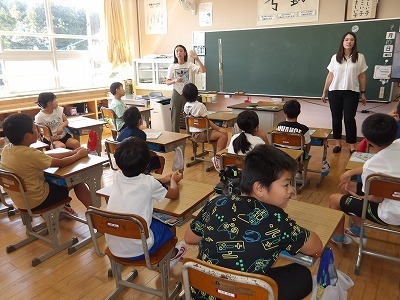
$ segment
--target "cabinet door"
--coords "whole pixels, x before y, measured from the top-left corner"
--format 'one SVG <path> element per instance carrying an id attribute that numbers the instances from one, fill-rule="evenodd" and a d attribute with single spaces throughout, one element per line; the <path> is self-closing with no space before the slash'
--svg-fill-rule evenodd
<path id="1" fill-rule="evenodd" d="M 149 62 L 137 62 L 137 80 L 138 84 L 155 84 L 154 68 L 153 63 Z"/>
<path id="2" fill-rule="evenodd" d="M 168 69 L 170 63 L 156 63 L 157 79 L 157 84 L 166 84 Z"/>

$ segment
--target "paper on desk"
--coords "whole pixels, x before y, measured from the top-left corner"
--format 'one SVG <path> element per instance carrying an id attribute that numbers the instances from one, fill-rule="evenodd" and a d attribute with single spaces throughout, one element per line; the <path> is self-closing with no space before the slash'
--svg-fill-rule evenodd
<path id="1" fill-rule="evenodd" d="M 59 168 L 60 167 L 50 167 L 46 169 L 45 170 L 46 173 L 54 174 Z"/>
<path id="2" fill-rule="evenodd" d="M 147 139 L 156 139 L 163 133 L 159 132 L 146 132 L 146 135 Z"/>
<path id="3" fill-rule="evenodd" d="M 310 135 L 313 135 L 311 134 L 315 133 L 316 130 L 311 130 L 313 129 L 309 130 Z"/>
<path id="4" fill-rule="evenodd" d="M 354 152 L 350 158 L 350 161 L 355 162 L 365 162 L 372 157 L 373 157 L 374 154 L 372 153 Z"/>

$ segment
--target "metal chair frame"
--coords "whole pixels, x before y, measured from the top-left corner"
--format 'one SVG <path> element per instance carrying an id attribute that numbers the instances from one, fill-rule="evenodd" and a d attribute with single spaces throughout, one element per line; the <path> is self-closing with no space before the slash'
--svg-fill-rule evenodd
<path id="1" fill-rule="evenodd" d="M 46 124 L 38 123 L 34 122 L 35 125 L 39 134 L 39 138 L 42 142 L 46 143 L 45 140 L 49 141 L 50 143 L 50 149 L 55 149 L 55 146 L 53 141 L 51 128 L 47 125 Z"/>
<path id="2" fill-rule="evenodd" d="M 190 139 L 192 143 L 193 152 L 193 156 L 191 158 L 192 162 L 186 163 L 186 167 L 192 166 L 200 162 L 212 162 L 211 159 L 204 158 L 208 153 L 212 153 L 215 158 L 217 150 L 216 152 L 217 141 L 212 141 L 209 139 L 211 134 L 210 122 L 211 122 L 208 118 L 204 117 L 199 117 L 187 116 L 185 117 L 186 129 L 188 135 L 189 133 L 192 137 Z M 195 127 L 202 130 L 206 131 L 207 137 L 207 141 L 199 141 L 194 137 L 192 132 L 190 132 L 190 127 Z M 207 143 L 211 144 L 213 150 L 205 149 L 205 144 Z M 214 166 L 206 167 L 206 172 L 214 170 Z M 202 147 L 201 153 L 198 154 L 197 151 L 200 143 Z"/>
<path id="3" fill-rule="evenodd" d="M 118 167 L 114 165 L 113 160 L 113 156 L 119 144 L 120 143 L 116 141 L 112 141 L 107 139 L 105 141 L 105 147 L 107 155 L 108 155 L 110 166 L 113 170 L 118 170 Z"/>
<path id="4" fill-rule="evenodd" d="M 396 234 L 400 234 L 400 227 L 392 225 L 386 226 L 370 222 L 366 220 L 366 213 L 368 206 L 368 196 L 373 195 L 379 197 L 400 201 L 400 178 L 397 178 L 379 174 L 372 174 L 367 177 L 364 190 L 365 192 L 363 203 L 363 207 L 360 234 L 361 238 L 365 232 L 365 228 L 368 228 Z M 396 262 L 400 262 L 400 257 L 396 257 L 366 249 L 366 245 L 360 242 L 359 247 L 357 260 L 354 273 L 359 276 L 361 264 L 363 254 L 391 260 Z"/>
<path id="5" fill-rule="evenodd" d="M 149 233 L 146 221 L 142 217 L 132 214 L 122 214 L 103 210 L 93 207 L 89 207 L 85 215 L 87 219 L 91 236 L 96 253 L 100 256 L 107 255 L 110 261 L 112 273 L 115 279 L 116 289 L 106 299 L 116 299 L 121 292 L 127 288 L 130 288 L 155 295 L 163 299 L 175 299 L 183 285 L 178 281 L 173 288 L 169 293 L 169 281 L 170 259 L 177 241 L 176 237 L 172 238 L 153 254 L 149 254 L 147 244 Z M 144 259 L 136 261 L 132 261 L 127 259 L 114 256 L 111 252 L 108 247 L 102 253 L 97 242 L 95 230 L 99 232 L 125 238 L 138 239 L 142 241 L 144 255 Z M 124 266 L 145 267 L 151 270 L 155 270 L 160 273 L 161 289 L 155 289 L 132 282 L 139 272 L 135 269 L 130 273 L 126 279 L 122 279 L 122 269 Z"/>
<path id="6" fill-rule="evenodd" d="M 32 260 L 32 267 L 36 266 L 45 260 L 64 250 L 78 242 L 77 237 L 74 237 L 61 244 L 59 240 L 59 216 L 65 204 L 69 203 L 72 199 L 69 197 L 55 204 L 44 209 L 32 209 L 26 196 L 26 187 L 22 178 L 11 172 L 0 169 L 0 184 L 8 191 L 20 194 L 24 202 L 26 209 L 19 208 L 19 210 L 22 221 L 26 228 L 26 238 L 14 244 L 6 246 L 6 252 L 10 253 L 35 240 L 39 239 L 51 245 L 53 249 L 37 257 Z M 32 223 L 34 217 L 41 217 L 46 221 L 34 227 Z M 49 233 L 49 237 L 44 236 Z"/>

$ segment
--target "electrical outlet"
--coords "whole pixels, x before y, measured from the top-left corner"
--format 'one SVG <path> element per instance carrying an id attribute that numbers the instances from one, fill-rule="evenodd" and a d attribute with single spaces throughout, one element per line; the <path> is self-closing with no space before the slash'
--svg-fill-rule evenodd
<path id="1" fill-rule="evenodd" d="M 384 92 L 385 88 L 382 86 L 381 88 L 380 86 L 379 97 L 381 100 L 384 96 Z"/>

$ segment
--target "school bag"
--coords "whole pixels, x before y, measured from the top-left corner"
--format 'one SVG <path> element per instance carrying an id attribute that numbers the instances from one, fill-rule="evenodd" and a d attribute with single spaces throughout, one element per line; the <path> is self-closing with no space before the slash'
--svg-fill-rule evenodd
<path id="1" fill-rule="evenodd" d="M 220 177 L 220 181 L 214 189 L 216 193 L 224 195 L 233 195 L 231 194 L 240 195 L 241 193 L 240 186 L 241 176 L 241 172 L 236 165 L 227 165 L 224 170 L 221 170 L 219 175 Z"/>

